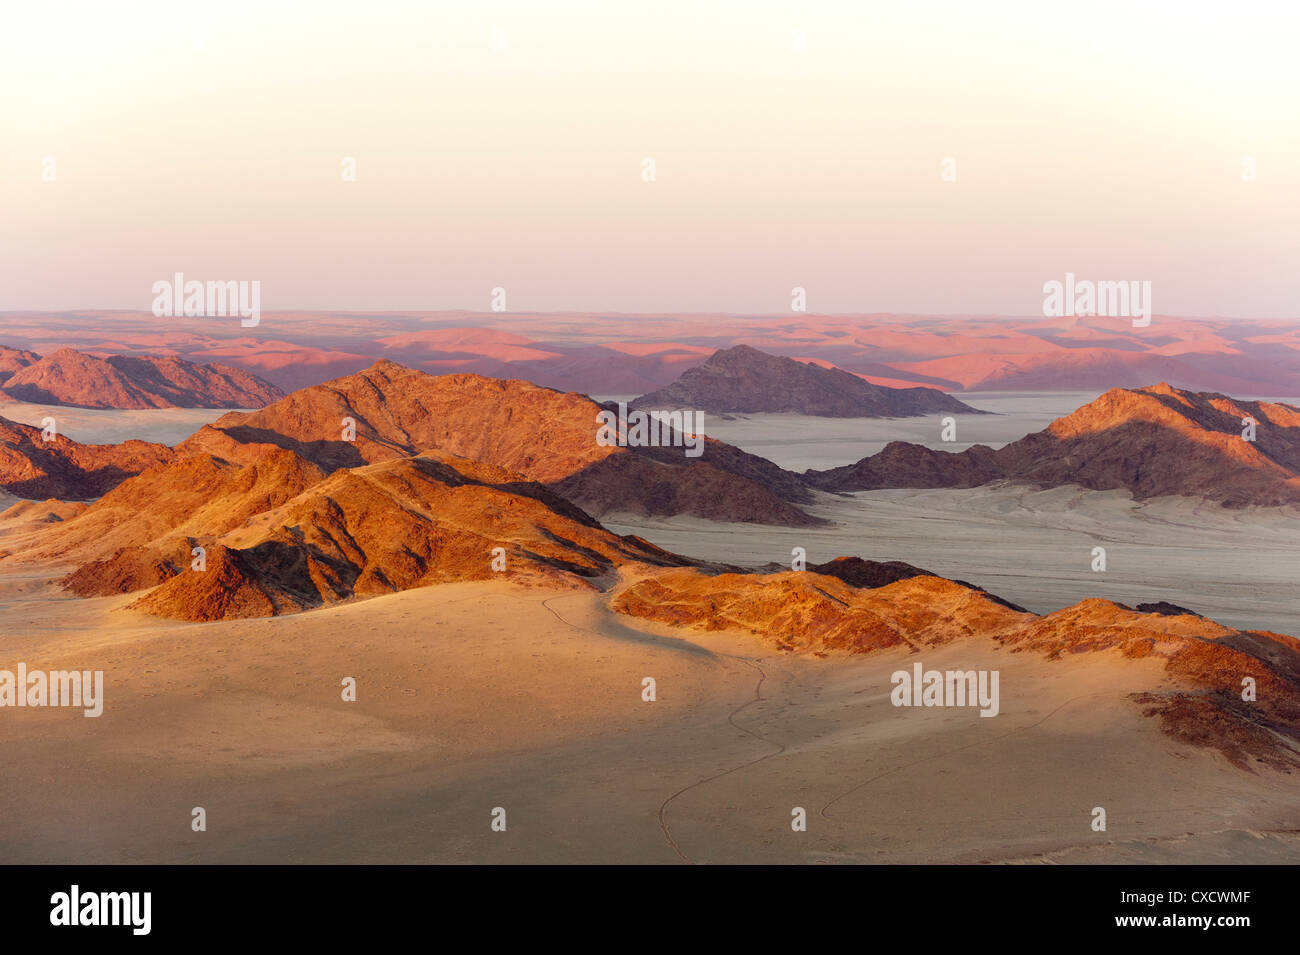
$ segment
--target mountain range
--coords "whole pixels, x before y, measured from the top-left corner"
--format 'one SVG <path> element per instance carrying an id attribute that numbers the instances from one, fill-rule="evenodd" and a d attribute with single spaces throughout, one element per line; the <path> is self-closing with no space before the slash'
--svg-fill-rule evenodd
<path id="1" fill-rule="evenodd" d="M 1176 739 L 1218 749 L 1243 769 L 1260 762 L 1288 772 L 1300 765 L 1300 640 L 1271 633 L 1229 629 L 1181 607 L 1159 602 L 1134 608 L 1095 598 L 1040 616 L 975 586 L 899 562 L 840 558 L 802 570 L 746 570 L 694 560 L 604 528 L 584 504 L 734 520 L 754 506 L 797 509 L 780 495 L 811 494 L 799 478 L 747 453 L 712 440 L 697 461 L 680 457 L 680 449 L 602 447 L 593 440 L 600 405 L 583 396 L 472 375 L 431 376 L 382 360 L 363 372 L 295 392 L 259 411 L 229 413 L 173 448 L 141 442 L 99 446 L 45 440 L 35 428 L 5 423 L 0 464 L 8 487 L 60 497 L 71 488 L 102 495 L 87 505 L 21 502 L 5 516 L 19 521 L 0 557 L 8 567 L 61 568 L 63 588 L 83 598 L 130 594 L 133 611 L 196 622 L 282 615 L 438 583 L 497 579 L 529 587 L 594 590 L 617 613 L 677 628 L 746 631 L 780 651 L 826 655 L 931 649 L 962 640 L 988 639 L 1010 652 L 1045 656 L 1109 652 L 1161 661 L 1164 679 L 1131 701 Z M 949 461 L 931 468 L 924 480 L 1083 480 L 1156 494 L 1174 487 L 1206 497 L 1231 484 L 1224 503 L 1280 498 L 1292 487 L 1300 409 L 1157 387 L 1116 390 L 1002 451 L 926 452 Z M 811 477 L 816 486 L 840 490 L 880 477 L 871 464 Z M 1245 704 L 1237 693 L 1243 672 L 1257 680 L 1259 703 Z M 1246 442 L 1234 428 L 1247 415 L 1258 419 L 1256 441 Z M 1164 472 L 1159 483 L 1144 482 L 1153 467 Z"/>
<path id="2" fill-rule="evenodd" d="M 955 453 L 906 442 L 892 442 L 876 454 L 842 467 L 796 474 L 721 441 L 706 438 L 700 458 L 685 457 L 681 447 L 605 447 L 594 441 L 597 415 L 610 408 L 585 396 L 474 375 L 431 376 L 383 359 L 365 371 L 295 392 L 258 411 L 228 413 L 173 448 L 137 440 L 115 445 L 82 445 L 56 433 L 49 441 L 39 429 L 0 418 L 0 488 L 23 497 L 81 500 L 99 497 L 129 478 L 203 454 L 228 465 L 258 463 L 274 448 L 289 451 L 322 474 L 435 450 L 513 471 L 539 483 L 598 518 L 621 513 L 638 517 L 684 515 L 720 520 L 812 527 L 822 520 L 805 510 L 817 491 L 839 493 L 887 488 L 962 488 L 997 482 L 1053 487 L 1074 484 L 1097 490 L 1127 489 L 1138 499 L 1169 495 L 1193 497 L 1233 507 L 1300 504 L 1300 408 L 1279 402 L 1240 401 L 1221 394 L 1184 392 L 1164 383 L 1141 389 L 1114 389 L 1037 432 L 995 450 L 980 444 Z"/>
<path id="3" fill-rule="evenodd" d="M 432 376 L 383 359 L 362 372 L 296 392 L 254 413 L 232 412 L 200 430 L 176 448 L 182 454 L 200 450 L 237 460 L 245 455 L 244 445 L 269 443 L 293 450 L 326 470 L 394 459 L 432 448 L 515 471 L 530 480 L 539 481 L 597 516 L 620 512 L 646 516 L 685 514 L 724 520 L 799 525 L 819 523 L 796 506 L 813 498 L 800 478 L 755 455 L 710 439 L 701 457 L 686 458 L 682 448 L 601 446 L 596 442 L 597 416 L 606 408 L 583 395 L 559 392 L 522 381 L 507 381 L 463 374 Z M 349 441 L 342 438 L 345 419 L 354 423 L 355 434 Z"/>
<path id="4" fill-rule="evenodd" d="M 195 363 L 218 362 L 243 369 L 289 391 L 360 371 L 384 357 L 434 374 L 463 373 L 528 381 L 547 387 L 602 396 L 632 396 L 661 389 L 721 349 L 743 344 L 772 354 L 839 368 L 881 386 L 924 386 L 943 391 L 1101 391 L 1165 381 L 1180 389 L 1252 396 L 1300 396 L 1300 324 L 1293 320 L 1240 320 L 1154 316 L 1149 326 L 1135 329 L 1129 320 L 1100 317 L 1030 317 L 789 314 L 775 315 L 482 312 L 266 312 L 255 336 L 240 327 L 197 318 L 174 317 L 163 331 L 149 312 L 2 312 L 8 345 L 41 354 L 63 345 L 98 354 L 155 355 L 159 348 Z"/>
<path id="5" fill-rule="evenodd" d="M 687 514 L 720 520 L 810 526 L 822 523 L 797 506 L 812 500 L 812 492 L 799 477 L 762 458 L 708 438 L 701 458 L 686 457 L 681 447 L 604 447 L 596 442 L 597 417 L 605 408 L 583 395 L 559 393 L 527 383 L 463 375 L 432 376 L 383 359 L 365 371 L 293 393 L 256 412 L 229 412 L 173 448 L 136 441 L 118 445 L 83 445 L 59 435 L 45 442 L 39 429 L 8 422 L 0 433 L 0 488 L 25 497 L 92 498 L 157 464 L 165 470 L 140 477 L 142 482 L 161 482 L 160 496 L 170 484 L 194 481 L 185 471 L 194 455 L 206 455 L 223 465 L 260 463 L 273 448 L 287 450 L 322 473 L 407 457 L 434 449 L 507 469 L 544 484 L 598 516 L 616 512 L 644 516 Z"/>

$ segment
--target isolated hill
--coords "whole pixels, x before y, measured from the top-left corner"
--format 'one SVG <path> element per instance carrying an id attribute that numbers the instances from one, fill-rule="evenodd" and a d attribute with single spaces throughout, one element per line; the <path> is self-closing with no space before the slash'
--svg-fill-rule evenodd
<path id="1" fill-rule="evenodd" d="M 400 458 L 432 449 L 503 467 L 550 486 L 596 516 L 624 512 L 646 515 L 689 514 L 715 519 L 801 526 L 819 523 L 794 505 L 811 498 L 801 479 L 765 460 L 711 439 L 699 458 L 686 458 L 682 447 L 648 448 L 602 447 L 596 443 L 597 415 L 603 408 L 585 396 L 558 392 L 521 381 L 509 381 L 464 374 L 432 376 L 383 359 L 362 372 L 293 393 L 258 412 L 227 414 L 177 446 L 181 454 L 200 451 L 239 460 L 241 445 L 270 443 L 294 451 L 327 471 Z M 347 419 L 356 423 L 354 440 L 343 439 Z"/>
<path id="2" fill-rule="evenodd" d="M 42 436 L 42 429 L 0 418 L 0 488 L 19 497 L 39 499 L 82 499 L 98 497 L 127 478 L 173 458 L 175 453 L 164 445 L 135 440 L 113 445 L 92 445 L 79 443 L 57 434 L 48 442 Z"/>
<path id="3" fill-rule="evenodd" d="M 717 413 L 790 413 L 828 417 L 901 417 L 940 413 L 981 413 L 933 387 L 893 388 L 876 385 L 844 370 L 772 355 L 744 344 L 715 352 L 704 364 L 686 370 L 676 381 L 666 387 L 635 399 L 629 406 L 634 409 L 687 408 Z"/>
<path id="4" fill-rule="evenodd" d="M 18 367 L 3 383 L 3 392 L 12 398 L 28 402 L 94 408 L 136 409 L 180 407 L 203 408 L 260 407 L 283 396 L 278 388 L 244 370 L 217 364 L 197 364 L 174 357 L 143 357 L 113 356 L 103 359 L 68 348 L 62 348 L 49 355 Z"/>
<path id="5" fill-rule="evenodd" d="M 248 520 L 224 510 L 206 518 L 216 533 L 194 537 L 206 548 L 206 567 L 191 570 L 188 548 L 176 563 L 138 549 L 81 567 L 64 581 L 68 588 L 83 595 L 128 591 L 162 582 L 131 606 L 153 614 L 188 620 L 213 620 L 290 613 L 358 596 L 388 593 L 440 582 L 500 578 L 562 587 L 591 586 L 621 565 L 677 566 L 688 562 L 634 537 L 618 537 L 547 488 L 503 469 L 437 452 L 336 471 L 298 494 Z M 495 548 L 504 549 L 505 571 L 492 569 Z"/>
<path id="6" fill-rule="evenodd" d="M 971 487 L 997 480 L 1044 486 L 1075 484 L 1096 490 L 1127 489 L 1138 499 L 1167 495 L 1193 496 L 1235 507 L 1252 505 L 1275 506 L 1300 503 L 1300 408 L 1280 403 L 1239 401 L 1221 394 L 1184 392 L 1164 383 L 1141 389 L 1114 389 L 1036 433 L 995 450 L 978 445 L 961 452 L 945 452 L 895 441 L 874 455 L 842 468 L 804 474 L 809 483 L 827 490 L 846 491 L 894 487 Z M 1257 421 L 1254 442 L 1243 439 L 1243 418 Z"/>

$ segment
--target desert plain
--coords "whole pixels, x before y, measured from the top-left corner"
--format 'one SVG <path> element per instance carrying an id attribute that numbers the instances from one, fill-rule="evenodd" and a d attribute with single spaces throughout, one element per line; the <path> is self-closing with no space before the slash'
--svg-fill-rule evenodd
<path id="1" fill-rule="evenodd" d="M 536 589 L 504 580 L 437 585 L 271 618 L 185 623 L 128 610 L 131 595 L 79 599 L 58 588 L 52 572 L 0 576 L 5 658 L 41 668 L 103 669 L 107 689 L 101 718 L 59 708 L 10 710 L 3 725 L 6 772 L 0 775 L 0 855 L 14 863 L 168 862 L 957 863 L 1290 862 L 1300 861 L 1300 791 L 1295 774 L 1262 765 L 1234 766 L 1220 751 L 1172 739 L 1129 698 L 1164 682 L 1161 663 L 1096 652 L 1051 659 L 974 639 L 927 650 L 827 656 L 779 651 L 745 633 L 677 628 L 613 613 L 604 593 Z M 1134 502 L 1126 492 L 993 487 L 970 490 L 894 490 L 819 495 L 808 511 L 831 522 L 811 529 L 718 523 L 695 518 L 605 518 L 606 526 L 690 556 L 747 565 L 788 562 L 792 546 L 805 546 L 810 562 L 843 555 L 902 560 L 975 584 L 1042 614 L 1097 595 L 1126 602 L 1169 600 L 1235 627 L 1296 633 L 1300 514 L 1282 508 L 1231 510 L 1175 499 Z M 928 668 L 1000 671 L 1001 713 L 986 720 L 973 708 L 900 709 L 890 704 L 890 674 L 919 660 Z M 854 422 L 734 420 L 712 433 L 791 468 L 820 466 Z M 969 419 L 1010 441 L 1061 412 L 1038 395 L 1019 412 L 1001 398 L 1002 416 Z M 120 440 L 122 420 L 102 411 L 78 420 L 76 439 Z M 145 411 L 153 429 L 193 428 L 201 411 Z M 31 529 L 22 510 L 0 527 L 0 541 Z M 1090 571 L 1091 547 L 1108 548 L 1108 570 Z M 903 425 L 919 441 L 933 422 L 913 418 Z M 357 702 L 341 701 L 343 678 L 356 679 Z M 746 446 L 746 428 L 769 435 L 764 448 Z M 194 808 L 205 809 L 207 831 L 191 830 Z M 1106 809 L 1107 831 L 1091 828 L 1095 807 Z M 783 451 L 770 437 L 785 434 L 798 446 Z M 490 827 L 496 809 L 505 809 L 505 831 Z M 655 701 L 643 699 L 644 678 L 655 680 Z M 790 826 L 802 808 L 807 831 Z"/>

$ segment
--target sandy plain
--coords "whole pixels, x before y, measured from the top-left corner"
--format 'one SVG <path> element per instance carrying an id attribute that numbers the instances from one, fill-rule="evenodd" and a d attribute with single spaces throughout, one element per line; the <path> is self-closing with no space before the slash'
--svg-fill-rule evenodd
<path id="1" fill-rule="evenodd" d="M 916 661 L 904 655 L 818 659 L 769 652 L 744 635 L 702 635 L 639 627 L 609 613 L 598 594 L 552 594 L 486 582 L 429 588 L 277 619 L 184 626 L 121 609 L 128 597 L 75 601 L 12 578 L 4 581 L 4 616 L 31 622 L 6 638 L 5 657 L 50 670 L 70 666 L 105 671 L 105 714 L 94 720 L 68 709 L 12 709 L 4 714 L 5 773 L 0 778 L 0 853 L 12 862 L 673 862 L 1294 861 L 1300 853 L 1300 796 L 1292 775 L 1237 770 L 1215 753 L 1174 744 L 1125 697 L 1161 682 L 1159 664 L 1098 657 L 1050 662 L 983 644 L 950 646 L 922 657 L 927 668 L 998 668 L 1003 712 L 986 720 L 970 709 L 897 709 L 888 702 L 889 673 Z M 341 701 L 341 677 L 357 678 L 357 702 Z M 1089 828 L 1095 805 L 1108 810 L 1106 833 Z M 207 832 L 190 831 L 191 810 L 207 811 Z M 807 810 L 807 832 L 790 829 L 795 806 Z M 645 676 L 656 678 L 657 701 L 641 700 Z M 489 828 L 494 808 L 506 809 L 506 832 Z"/>

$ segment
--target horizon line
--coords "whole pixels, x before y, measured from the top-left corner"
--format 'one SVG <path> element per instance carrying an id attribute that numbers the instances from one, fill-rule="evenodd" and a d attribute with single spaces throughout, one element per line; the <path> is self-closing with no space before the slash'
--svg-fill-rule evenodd
<path id="1" fill-rule="evenodd" d="M 898 312 L 882 311 L 860 312 L 786 312 L 659 310 L 626 312 L 612 309 L 516 309 L 497 311 L 460 308 L 374 308 L 362 306 L 332 306 L 328 307 L 290 307 L 259 310 L 262 315 L 315 313 L 322 314 L 362 313 L 376 315 L 468 315 L 494 319 L 505 316 L 547 315 L 620 316 L 631 318 L 650 316 L 689 316 L 768 319 L 801 318 L 857 319 L 879 317 L 907 319 L 974 319 L 1020 321 L 1069 319 L 1075 321 L 1098 319 L 1124 320 L 1127 316 L 1083 315 L 1046 316 L 1041 314 L 988 313 L 980 312 Z M 0 309 L 0 316 L 28 314 L 59 315 L 80 312 L 138 314 L 154 316 L 149 308 L 85 306 L 55 309 L 23 308 Z M 1269 322 L 1300 323 L 1300 313 L 1293 316 L 1197 315 L 1152 313 L 1152 319 L 1161 318 L 1186 321 Z M 185 319 L 218 319 L 224 316 L 164 316 L 165 320 Z"/>

